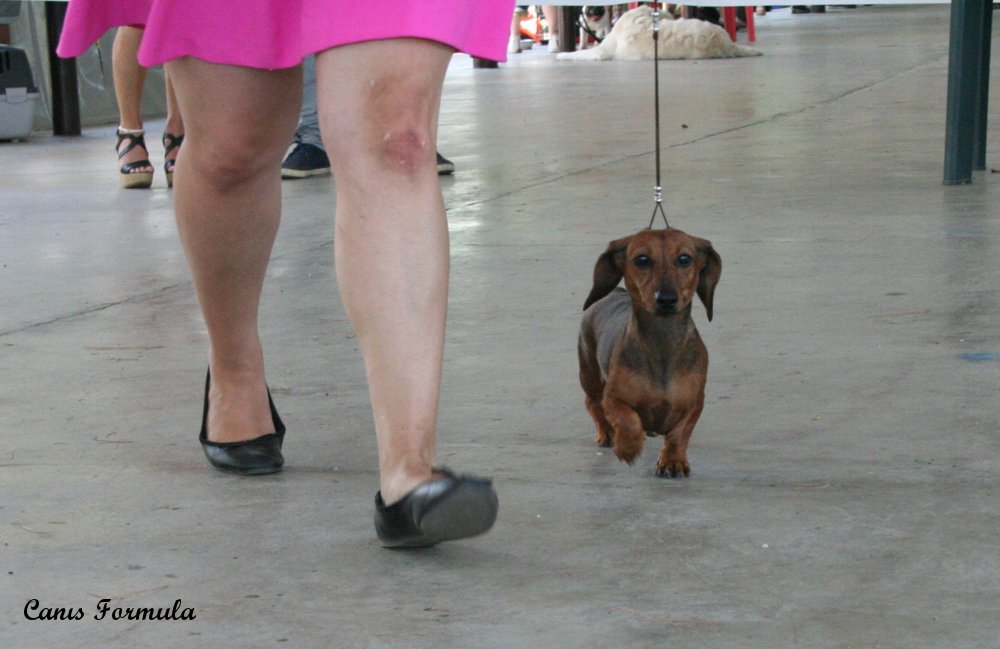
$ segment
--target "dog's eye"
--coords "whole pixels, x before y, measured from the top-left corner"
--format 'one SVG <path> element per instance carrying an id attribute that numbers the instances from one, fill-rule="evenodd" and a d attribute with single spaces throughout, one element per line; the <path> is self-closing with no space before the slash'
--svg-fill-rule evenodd
<path id="1" fill-rule="evenodd" d="M 638 268 L 644 269 L 652 266 L 652 262 L 651 258 L 647 255 L 642 254 L 635 257 L 633 261 L 634 265 Z"/>
<path id="2" fill-rule="evenodd" d="M 682 268 L 686 268 L 691 266 L 693 262 L 693 258 L 689 255 L 685 254 L 681 254 L 677 259 L 677 265 Z"/>

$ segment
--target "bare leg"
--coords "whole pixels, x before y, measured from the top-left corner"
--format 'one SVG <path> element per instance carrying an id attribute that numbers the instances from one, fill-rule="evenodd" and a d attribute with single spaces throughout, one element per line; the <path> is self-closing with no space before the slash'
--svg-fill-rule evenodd
<path id="1" fill-rule="evenodd" d="M 320 53 L 317 59 L 318 97 L 321 130 L 332 164 L 337 189 L 335 250 L 337 275 L 342 298 L 359 340 L 366 366 L 379 451 L 380 483 L 383 500 L 390 504 L 433 476 L 435 434 L 443 352 L 449 264 L 448 231 L 435 160 L 438 111 L 443 80 L 453 50 L 437 43 L 412 38 L 344 46 Z"/>
<path id="2" fill-rule="evenodd" d="M 138 64 L 137 54 L 144 30 L 133 27 L 119 27 L 114 38 L 112 57 L 112 67 L 116 98 L 120 119 L 120 128 L 134 130 L 143 129 L 143 122 L 141 114 L 141 99 L 147 73 L 147 69 Z M 122 164 L 149 158 L 148 153 L 143 147 L 135 147 L 120 160 Z M 133 172 L 153 172 L 152 166 L 135 168 Z M 128 142 L 123 142 L 122 148 L 126 147 Z"/>
<path id="3" fill-rule="evenodd" d="M 512 16 L 508 46 L 508 53 L 520 53 L 521 51 L 520 41 L 521 37 L 520 32 L 520 23 L 524 16 L 523 11 L 516 6 Z"/>
<path id="4" fill-rule="evenodd" d="M 549 28 L 549 43 L 548 48 L 550 52 L 558 52 L 559 48 L 558 43 L 559 39 L 558 26 L 558 8 L 553 5 L 543 5 L 542 10 Z"/>
<path id="5" fill-rule="evenodd" d="M 212 380 L 207 437 L 216 442 L 247 440 L 274 431 L 267 401 L 262 352 L 257 326 L 258 306 L 267 265 L 280 218 L 280 165 L 286 148 L 293 135 L 298 116 L 297 96 L 301 95 L 301 68 L 267 71 L 213 64 L 190 58 L 183 58 L 167 64 L 187 130 L 178 165 L 175 204 L 179 232 L 186 253 L 209 334 Z"/>

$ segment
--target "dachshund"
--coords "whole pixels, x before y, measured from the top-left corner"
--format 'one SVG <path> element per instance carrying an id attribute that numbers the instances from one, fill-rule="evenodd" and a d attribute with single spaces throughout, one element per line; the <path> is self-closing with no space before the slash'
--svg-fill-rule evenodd
<path id="1" fill-rule="evenodd" d="M 662 230 L 646 230 L 611 242 L 596 263 L 592 290 L 585 302 L 578 347 L 581 385 L 586 395 L 586 406 L 595 423 L 597 445 L 612 448 L 617 457 L 631 465 L 642 451 L 645 435 L 663 435 L 665 441 L 657 463 L 656 476 L 678 478 L 691 475 L 686 448 L 703 408 L 709 354 L 691 318 L 692 302 L 696 293 L 706 308 L 708 320 L 712 321 L 714 292 L 721 273 L 721 259 L 710 242 L 670 228 Z M 624 276 L 625 288 L 615 288 Z"/>

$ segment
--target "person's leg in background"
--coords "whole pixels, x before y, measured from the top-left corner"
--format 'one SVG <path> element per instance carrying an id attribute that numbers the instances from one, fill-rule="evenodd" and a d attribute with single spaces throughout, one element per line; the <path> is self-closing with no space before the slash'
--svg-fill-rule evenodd
<path id="1" fill-rule="evenodd" d="M 543 5 L 542 8 L 549 30 L 548 51 L 551 53 L 558 53 L 560 49 L 558 41 L 559 40 L 558 25 L 558 7 L 551 5 Z"/>
<path id="2" fill-rule="evenodd" d="M 143 120 L 141 114 L 141 99 L 148 70 L 138 63 L 137 55 L 143 33 L 141 28 L 124 26 L 118 28 L 114 39 L 112 53 L 112 71 L 119 116 L 118 140 L 116 148 L 119 155 L 120 177 L 123 188 L 148 188 L 152 185 L 153 170 L 144 138 Z"/>
<path id="3" fill-rule="evenodd" d="M 182 117 L 171 78 L 169 74 L 165 72 L 167 114 L 162 139 L 164 147 L 164 169 L 167 176 L 168 186 L 172 187 L 176 161 L 184 138 L 185 131 Z"/>
<path id="4" fill-rule="evenodd" d="M 521 22 L 527 14 L 527 6 L 519 5 L 514 8 L 510 29 L 507 52 L 510 54 L 519 53 L 522 51 L 520 43 L 521 39 Z"/>
<path id="5" fill-rule="evenodd" d="M 302 178 L 319 175 L 326 175 L 330 173 L 330 163 L 321 138 L 317 111 L 316 92 L 316 63 L 314 54 L 303 59 L 303 98 L 299 121 L 291 149 L 282 164 L 282 178 Z"/>

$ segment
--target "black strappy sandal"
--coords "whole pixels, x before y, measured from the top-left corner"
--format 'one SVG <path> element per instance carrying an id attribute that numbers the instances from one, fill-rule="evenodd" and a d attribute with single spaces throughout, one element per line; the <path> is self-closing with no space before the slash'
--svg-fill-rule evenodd
<path id="1" fill-rule="evenodd" d="M 123 164 L 120 168 L 120 180 L 123 188 L 135 188 L 146 189 L 152 187 L 153 171 L 143 172 L 137 172 L 132 170 L 153 167 L 148 159 Z M 145 144 L 143 130 L 125 130 L 118 127 L 116 149 L 119 161 L 134 148 L 139 146 L 148 151 Z M 120 150 L 122 143 L 128 139 L 128 144 L 124 150 Z"/>
<path id="2" fill-rule="evenodd" d="M 164 154 L 165 158 L 164 166 L 164 170 L 166 174 L 168 188 L 173 188 L 173 175 L 177 160 L 165 159 L 172 151 L 180 147 L 184 139 L 184 134 L 176 135 L 164 131 L 162 138 L 163 145 L 165 150 Z"/>

